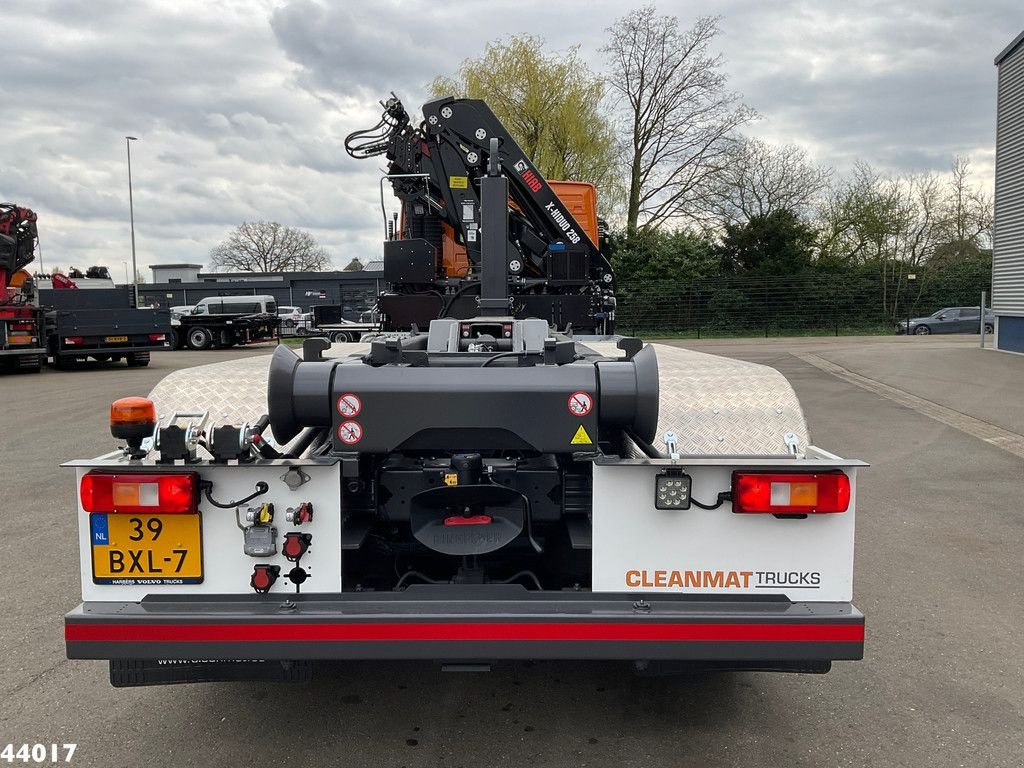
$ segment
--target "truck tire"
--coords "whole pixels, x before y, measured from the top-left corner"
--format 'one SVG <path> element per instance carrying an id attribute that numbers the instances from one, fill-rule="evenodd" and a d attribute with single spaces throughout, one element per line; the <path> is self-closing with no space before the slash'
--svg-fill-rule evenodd
<path id="1" fill-rule="evenodd" d="M 168 338 L 170 349 L 175 350 L 182 350 L 185 346 L 185 339 L 179 328 L 171 328 Z"/>
<path id="2" fill-rule="evenodd" d="M 336 331 L 331 334 L 331 341 L 334 343 L 348 343 L 356 340 L 349 332 L 343 331 Z"/>
<path id="3" fill-rule="evenodd" d="M 234 347 L 236 343 L 236 340 L 234 332 L 225 329 L 220 331 L 219 336 L 219 347 L 227 349 Z"/>
<path id="4" fill-rule="evenodd" d="M 54 355 L 54 367 L 60 370 L 73 370 L 79 368 L 82 362 L 80 359 L 72 356 Z"/>
<path id="5" fill-rule="evenodd" d="M 187 335 L 187 345 L 190 349 L 197 350 L 205 350 L 210 348 L 213 343 L 213 337 L 210 331 L 204 327 L 195 327 L 188 330 Z"/>
<path id="6" fill-rule="evenodd" d="M 127 367 L 147 367 L 150 362 L 150 356 L 148 352 L 140 352 L 136 353 L 129 353 L 125 356 Z"/>

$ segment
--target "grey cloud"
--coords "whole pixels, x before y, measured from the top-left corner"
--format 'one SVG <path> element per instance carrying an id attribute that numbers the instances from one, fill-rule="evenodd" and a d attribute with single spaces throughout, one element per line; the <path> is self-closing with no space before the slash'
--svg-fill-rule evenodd
<path id="1" fill-rule="evenodd" d="M 312 230 L 341 266 L 355 255 L 365 260 L 379 254 L 380 228 L 376 162 L 351 160 L 342 149 L 345 134 L 377 120 L 377 100 L 394 88 L 412 108 L 419 105 L 429 81 L 481 52 L 486 41 L 504 34 L 538 33 L 556 50 L 579 44 L 582 57 L 599 69 L 604 28 L 629 9 L 617 0 L 552 3 L 548 0 L 495 0 L 486 4 L 439 0 L 432 2 L 323 3 L 289 0 L 273 9 L 262 0 L 212 7 L 200 0 L 124 3 L 119 1 L 15 3 L 5 5 L 3 109 L 0 195 L 38 208 L 47 263 L 108 263 L 115 272 L 127 252 L 128 230 L 123 135 L 140 136 L 132 151 L 140 263 L 206 259 L 208 250 L 242 219 L 273 218 Z M 661 11 L 678 13 L 684 24 L 709 11 L 723 15 L 721 45 L 731 82 L 765 117 L 749 131 L 773 140 L 805 143 L 819 161 L 844 169 L 858 158 L 895 171 L 944 170 L 957 152 L 990 156 L 994 131 L 994 70 L 992 58 L 1020 29 L 1019 1 L 991 0 L 982 7 L 951 0 L 841 2 L 837 0 L 720 0 L 711 6 L 661 2 Z"/>

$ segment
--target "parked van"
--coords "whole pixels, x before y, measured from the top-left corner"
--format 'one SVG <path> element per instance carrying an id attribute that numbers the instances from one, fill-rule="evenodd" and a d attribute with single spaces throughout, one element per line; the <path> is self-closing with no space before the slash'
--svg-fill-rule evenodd
<path id="1" fill-rule="evenodd" d="M 269 295 L 259 295 L 255 296 L 228 296 L 208 297 L 200 300 L 191 311 L 192 315 L 257 314 L 266 314 L 277 315 L 277 308 L 276 299 Z"/>

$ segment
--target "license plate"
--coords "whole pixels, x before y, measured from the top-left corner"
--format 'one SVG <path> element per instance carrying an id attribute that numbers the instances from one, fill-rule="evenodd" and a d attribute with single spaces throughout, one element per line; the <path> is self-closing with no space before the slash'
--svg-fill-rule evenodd
<path id="1" fill-rule="evenodd" d="M 199 514 L 115 514 L 95 513 L 90 516 L 93 580 L 96 584 L 200 584 L 203 579 L 201 520 Z"/>
<path id="2" fill-rule="evenodd" d="M 128 342 L 128 336 L 108 336 L 103 340 L 108 343 Z"/>

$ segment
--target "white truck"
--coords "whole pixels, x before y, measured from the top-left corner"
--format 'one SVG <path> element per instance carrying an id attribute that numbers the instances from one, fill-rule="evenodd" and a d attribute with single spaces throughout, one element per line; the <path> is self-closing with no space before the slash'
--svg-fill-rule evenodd
<path id="1" fill-rule="evenodd" d="M 393 97 L 377 127 L 350 135 L 345 146 L 355 158 L 388 153 L 389 178 L 404 208 L 398 227 L 389 228 L 383 258 L 391 292 L 381 297 L 384 333 L 356 344 L 307 338 L 301 358 L 284 345 L 269 355 L 172 372 L 146 397 L 113 404 L 110 430 L 125 446 L 100 458 L 70 462 L 77 475 L 82 603 L 65 617 L 67 653 L 72 658 L 110 660 L 114 685 L 243 679 L 305 679 L 317 660 L 418 659 L 471 670 L 509 659 L 600 659 L 629 661 L 650 672 L 672 667 L 826 672 L 833 661 L 862 658 L 865 618 L 852 604 L 857 471 L 863 464 L 812 446 L 798 401 L 785 378 L 766 367 L 613 335 L 616 303 L 610 262 L 576 219 L 571 198 L 560 199 L 481 101 L 444 99 L 426 105 L 419 128 Z M 472 268 L 455 272 L 444 265 L 444 233 L 450 230 Z M 590 187 L 575 210 L 588 211 L 597 238 L 596 197 Z"/>
<path id="2" fill-rule="evenodd" d="M 322 340 L 308 340 L 305 361 L 283 346 L 269 355 L 178 371 L 165 378 L 146 399 L 122 400 L 112 408 L 112 431 L 127 444 L 109 455 L 70 463 L 77 475 L 82 604 L 66 616 L 67 654 L 72 658 L 110 660 L 113 685 L 244 679 L 304 679 L 321 659 L 424 659 L 459 668 L 481 668 L 505 659 L 621 659 L 653 672 L 666 667 L 825 672 L 833 660 L 860 659 L 865 619 L 852 604 L 856 471 L 864 465 L 811 446 L 800 407 L 787 381 L 772 369 L 668 346 L 555 339 L 536 327 L 517 334 L 523 351 L 504 357 L 450 349 L 458 331 L 440 320 L 430 333 L 395 341 L 334 345 L 324 359 Z"/>

